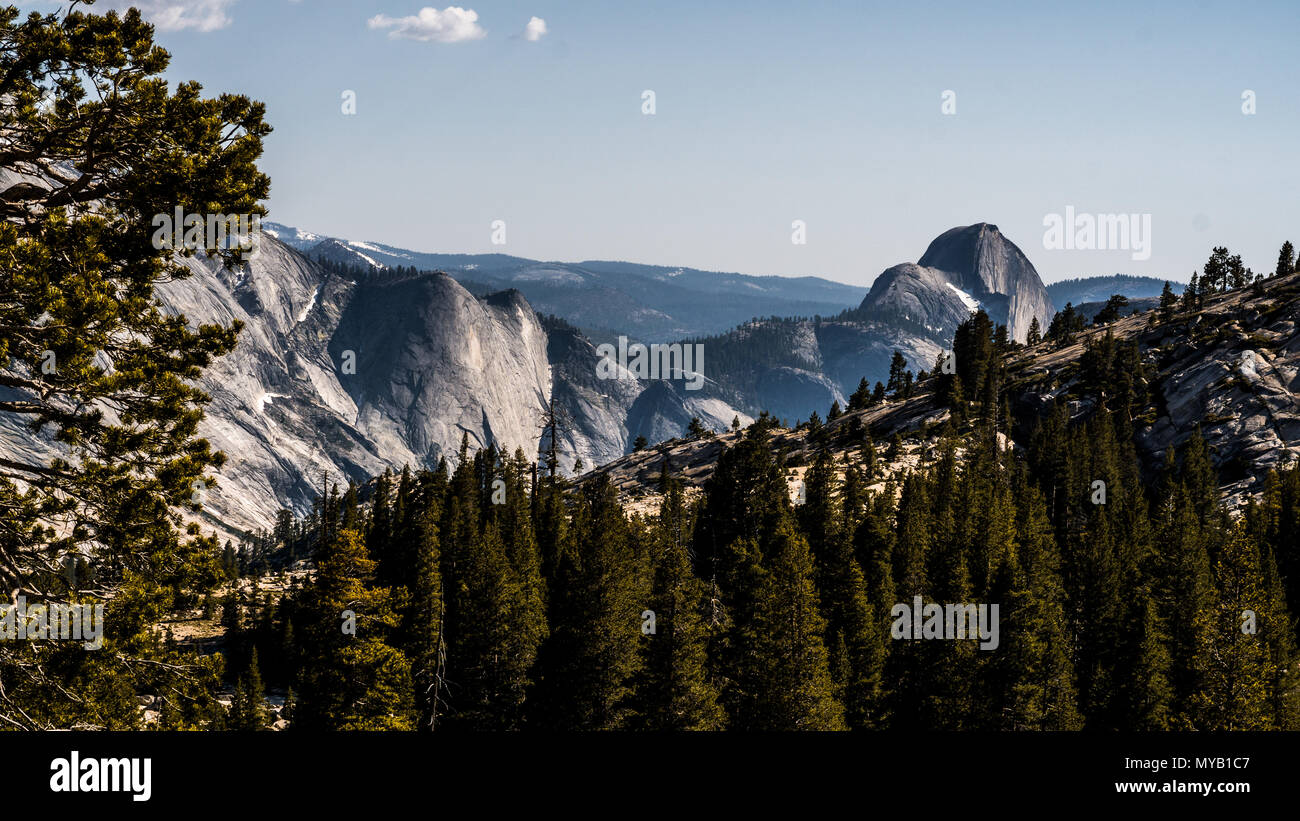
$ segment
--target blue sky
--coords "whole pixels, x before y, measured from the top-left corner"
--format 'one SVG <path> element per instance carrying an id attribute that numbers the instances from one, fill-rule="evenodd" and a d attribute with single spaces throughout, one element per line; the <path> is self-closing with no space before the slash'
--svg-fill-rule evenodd
<path id="1" fill-rule="evenodd" d="M 1133 273 L 1185 280 L 1217 244 L 1226 244 L 1256 270 L 1272 270 L 1282 240 L 1300 241 L 1300 3 L 1288 2 L 1017 3 L 558 2 L 465 2 L 466 14 L 439 11 L 418 23 L 419 0 L 140 0 L 143 7 L 185 12 L 160 21 L 159 42 L 172 51 L 171 79 L 200 81 L 210 93 L 237 91 L 265 101 L 272 126 L 262 166 L 272 179 L 270 219 L 324 233 L 430 251 L 508 253 L 547 260 L 615 259 L 761 274 L 816 275 L 864 286 L 888 265 L 917 259 L 933 237 L 952 226 L 991 221 L 1024 250 L 1047 281 L 1078 275 Z M 1151 259 L 1135 261 L 1129 251 L 1043 249 L 1044 218 L 1069 206 L 1082 213 L 1151 214 Z M 507 223 L 506 246 L 491 245 L 491 222 Z M 807 224 L 807 244 L 791 244 L 791 221 Z M 533 17 L 545 20 L 545 33 L 530 40 L 522 35 Z M 356 92 L 356 115 L 341 113 L 343 91 Z M 642 91 L 655 91 L 656 114 L 642 114 Z M 941 112 L 943 91 L 956 93 L 956 114 Z M 1255 92 L 1255 114 L 1242 114 L 1244 90 Z"/>

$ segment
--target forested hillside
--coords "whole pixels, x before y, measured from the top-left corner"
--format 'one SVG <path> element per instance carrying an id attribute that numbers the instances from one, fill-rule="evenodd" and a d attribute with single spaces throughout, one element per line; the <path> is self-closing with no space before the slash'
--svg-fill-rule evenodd
<path id="1" fill-rule="evenodd" d="M 1235 289 L 1222 282 L 1155 311 L 1089 330 L 1062 320 L 1037 346 L 1017 346 L 978 312 L 956 333 L 954 365 L 882 397 L 858 396 L 864 406 L 782 431 L 769 416 L 721 439 L 708 434 L 626 458 L 642 471 L 601 470 L 576 486 L 537 470 L 522 453 L 462 452 L 458 468 L 382 477 L 373 487 L 331 498 L 303 531 L 316 549 L 316 580 L 288 596 L 260 628 L 235 634 L 233 646 L 295 660 L 272 682 L 297 694 L 293 722 L 318 727 L 797 729 L 1295 729 L 1297 718 L 1294 615 L 1300 602 L 1297 536 L 1300 472 L 1289 464 L 1267 470 L 1242 503 L 1226 501 L 1224 480 L 1199 425 L 1153 464 L 1142 440 L 1157 423 L 1163 371 L 1180 362 L 1180 342 L 1212 359 L 1225 325 L 1204 319 L 1229 313 L 1276 325 L 1295 308 L 1294 274 Z M 899 640 L 896 604 L 924 602 L 998 604 L 1002 621 L 999 642 Z M 357 639 L 340 638 L 337 615 L 344 601 L 359 601 Z M 1048 381 L 1061 390 L 1052 401 L 1027 414 L 1034 384 Z M 654 505 L 633 504 L 637 479 L 653 470 Z M 339 670 L 355 689 L 339 691 Z M 391 693 L 383 703 L 359 694 Z"/>

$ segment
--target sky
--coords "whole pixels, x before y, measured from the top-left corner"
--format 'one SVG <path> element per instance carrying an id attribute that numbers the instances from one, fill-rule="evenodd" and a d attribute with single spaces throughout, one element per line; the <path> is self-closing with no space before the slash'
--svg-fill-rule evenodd
<path id="1" fill-rule="evenodd" d="M 428 7 L 404 0 L 137 0 L 172 56 L 168 79 L 200 81 L 208 93 L 239 92 L 265 102 L 272 127 L 261 165 L 272 181 L 268 218 L 319 233 L 433 252 L 502 253 L 547 260 L 610 259 L 756 274 L 815 275 L 863 287 L 890 264 L 917 260 L 934 237 L 953 226 L 991 222 L 1024 251 L 1046 281 L 1119 272 L 1185 281 L 1217 245 L 1226 245 L 1256 271 L 1273 271 L 1283 240 L 1300 241 L 1300 2 L 1275 2 L 978 2 L 569 2 L 534 0 Z M 1044 248 L 1047 221 L 1071 208 L 1075 214 L 1119 214 L 1150 218 L 1149 250 Z M 493 244 L 493 222 L 505 222 L 505 245 Z M 355 93 L 355 114 L 344 113 L 345 92 Z M 645 113 L 645 91 L 654 92 L 654 114 Z M 805 243 L 791 242 L 800 219 Z M 131 3 L 100 0 L 95 10 Z"/>

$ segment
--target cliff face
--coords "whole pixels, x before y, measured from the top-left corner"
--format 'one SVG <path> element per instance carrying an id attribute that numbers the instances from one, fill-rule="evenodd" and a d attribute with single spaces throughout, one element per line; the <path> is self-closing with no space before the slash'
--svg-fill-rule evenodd
<path id="1" fill-rule="evenodd" d="M 918 263 L 902 263 L 882 271 L 858 309 L 832 318 L 756 320 L 705 344 L 721 348 L 731 370 L 716 376 L 741 407 L 753 414 L 765 409 L 780 419 L 805 419 L 814 411 L 823 416 L 834 402 L 844 403 L 865 377 L 869 385 L 887 381 L 893 351 L 901 351 L 913 373 L 932 370 L 941 352 L 949 346 L 956 328 L 982 307 L 995 323 L 1004 324 L 1023 342 L 1035 317 L 1044 331 L 1051 322 L 1051 300 L 1030 261 L 992 225 L 984 223 L 949 230 L 932 241 Z"/>
<path id="2" fill-rule="evenodd" d="M 455 455 L 463 433 L 474 451 L 494 442 L 498 447 L 534 449 L 543 410 L 551 395 L 551 368 L 546 356 L 546 335 L 529 305 L 514 291 L 479 301 L 444 273 L 366 285 L 349 301 L 329 342 L 330 360 L 344 364 L 353 353 L 356 372 L 340 375 L 341 383 L 356 406 L 355 426 L 383 453 L 414 465 L 436 464 L 440 457 Z"/>
<path id="3" fill-rule="evenodd" d="M 216 486 L 205 494 L 203 520 L 227 530 L 269 527 L 282 506 L 306 513 L 326 474 L 331 481 L 364 480 L 388 468 L 433 467 L 443 455 L 453 462 L 464 434 L 473 450 L 492 444 L 536 458 L 543 410 L 553 398 L 569 423 L 562 442 L 563 470 L 570 471 L 577 456 L 589 467 L 622 456 L 639 433 L 655 441 L 683 434 L 693 415 L 720 430 L 738 413 L 706 386 L 696 393 L 663 381 L 597 379 L 598 354 L 589 341 L 569 329 L 548 333 L 525 298 L 513 289 L 478 299 L 446 274 L 395 275 L 379 272 L 356 281 L 329 273 L 272 237 L 263 237 L 260 251 L 243 271 L 227 271 L 204 259 L 186 260 L 191 277 L 160 286 L 157 294 L 167 310 L 184 314 L 191 323 L 244 323 L 236 350 L 207 369 L 200 383 L 212 398 L 199 432 L 229 457 Z M 50 448 L 38 442 L 21 442 L 21 432 L 0 431 L 0 447 Z M 653 388 L 657 402 L 637 402 Z"/>
<path id="4" fill-rule="evenodd" d="M 1005 324 L 1016 340 L 1024 341 L 1034 317 L 1045 330 L 1053 314 L 1052 302 L 1037 272 L 1024 254 L 992 224 L 978 224 L 950 229 L 932 241 L 918 263 L 895 266 L 881 273 L 860 308 L 878 314 L 893 311 L 908 319 L 948 336 L 976 305 L 983 307 L 995 323 Z"/>

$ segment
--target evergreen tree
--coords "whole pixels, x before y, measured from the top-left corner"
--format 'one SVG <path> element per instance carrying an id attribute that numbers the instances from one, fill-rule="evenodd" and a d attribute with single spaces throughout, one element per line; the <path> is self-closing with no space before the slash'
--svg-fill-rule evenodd
<path id="1" fill-rule="evenodd" d="M 622 511 L 614 489 L 607 476 L 600 475 L 583 487 L 574 516 L 575 549 L 562 556 L 556 584 L 552 585 L 553 615 L 550 635 L 538 658 L 538 694 L 535 721 L 546 727 L 568 729 L 613 729 L 629 726 L 635 719 L 630 698 L 632 684 L 643 662 L 638 643 L 648 590 L 645 570 L 638 559 L 632 529 Z"/>
<path id="2" fill-rule="evenodd" d="M 1201 299 L 1201 288 L 1198 279 L 1198 272 L 1193 272 L 1190 278 L 1188 286 L 1184 290 L 1182 297 L 1182 304 L 1183 310 L 1188 311 L 1195 310 L 1200 307 Z"/>
<path id="3" fill-rule="evenodd" d="M 230 729 L 240 731 L 253 731 L 266 729 L 268 721 L 267 711 L 265 705 L 265 689 L 260 675 L 257 649 L 254 647 L 247 671 L 239 678 L 233 699 L 228 725 Z"/>
<path id="4" fill-rule="evenodd" d="M 1281 248 L 1274 275 L 1277 276 L 1284 276 L 1296 270 L 1296 260 L 1293 244 L 1289 241 L 1285 241 Z"/>
<path id="5" fill-rule="evenodd" d="M 1238 524 L 1215 565 L 1215 575 L 1221 596 L 1214 612 L 1213 630 L 1216 652 L 1211 656 L 1207 671 L 1206 689 L 1210 704 L 1206 730 L 1262 730 L 1274 728 L 1274 707 L 1271 692 L 1276 673 L 1268 646 L 1263 637 L 1243 630 L 1245 611 L 1270 613 L 1270 603 L 1263 582 L 1258 548 L 1242 527 Z"/>
<path id="6" fill-rule="evenodd" d="M 845 730 L 844 708 L 835 697 L 828 656 L 823 638 L 825 625 L 819 611 L 811 550 L 789 521 L 782 520 L 772 540 L 770 557 L 765 563 L 751 623 L 742 630 L 740 640 L 746 660 L 741 703 L 732 723 L 740 729 L 769 730 Z"/>
<path id="7" fill-rule="evenodd" d="M 886 385 L 886 390 L 895 397 L 899 397 L 904 388 L 904 375 L 907 371 L 907 362 L 901 351 L 895 350 L 891 359 L 888 381 Z"/>
<path id="8" fill-rule="evenodd" d="M 1165 281 L 1159 300 L 1159 315 L 1161 321 L 1167 323 L 1173 320 L 1178 303 L 1178 298 L 1173 292 L 1170 282 Z"/>
<path id="9" fill-rule="evenodd" d="M 7 430 L 36 430 L 60 447 L 59 459 L 45 459 L 45 448 L 13 450 L 0 465 L 0 509 L 4 510 L 3 583 L 8 597 L 24 596 L 30 606 L 77 601 L 108 602 L 106 649 L 84 660 L 79 672 L 97 684 L 80 695 L 52 678 L 63 652 L 44 643 L 0 643 L 0 679 L 6 683 L 0 713 L 7 728 L 126 727 L 137 722 L 135 709 L 125 709 L 147 666 L 189 696 L 214 706 L 212 693 L 195 692 L 192 683 L 206 678 L 207 663 L 190 654 L 174 657 L 167 668 L 148 664 L 171 651 L 146 639 L 147 614 L 170 607 L 175 590 L 214 588 L 220 574 L 218 542 L 179 528 L 181 509 L 199 506 L 225 458 L 196 433 L 208 398 L 196 385 L 205 367 L 234 348 L 239 325 L 195 324 L 155 303 L 155 285 L 192 273 L 175 254 L 154 246 L 153 216 L 176 212 L 264 215 L 270 180 L 256 168 L 267 126 L 262 105 L 237 94 L 206 98 L 197 83 L 164 80 L 170 58 L 138 11 L 97 15 L 71 3 L 54 13 L 21 13 L 14 5 L 0 10 L 0 128 L 5 135 L 0 170 L 8 181 L 0 207 L 0 384 L 5 390 L 0 412 Z M 55 592 L 43 579 L 70 557 L 107 569 L 68 597 Z M 204 239 L 197 253 L 212 254 L 212 265 L 238 267 L 245 253 Z"/>
<path id="10" fill-rule="evenodd" d="M 317 555 L 317 576 L 304 592 L 301 615 L 305 637 L 301 642 L 306 654 L 298 678 L 299 701 L 295 726 L 304 730 L 408 730 L 414 727 L 414 691 L 409 660 L 390 643 L 399 619 L 390 589 L 371 587 L 376 563 L 370 559 L 356 531 L 340 531 L 336 539 L 321 545 Z"/>
<path id="11" fill-rule="evenodd" d="M 858 386 L 849 397 L 848 410 L 852 411 L 866 409 L 871 403 L 871 388 L 865 377 L 861 378 Z"/>
<path id="12" fill-rule="evenodd" d="M 666 471 L 660 480 L 664 496 L 654 534 L 654 544 L 659 554 L 648 606 L 655 619 L 655 632 L 642 638 L 647 647 L 645 667 L 636 687 L 636 701 L 641 711 L 639 725 L 654 730 L 714 730 L 724 727 L 725 717 L 709 674 L 708 660 L 709 632 L 706 616 L 709 600 L 704 584 L 693 575 L 689 553 L 691 527 L 680 481 L 668 477 Z"/>
<path id="13" fill-rule="evenodd" d="M 412 513 L 415 518 L 413 526 L 407 530 L 406 537 L 414 540 L 411 549 L 415 559 L 410 585 L 410 602 L 403 626 L 405 652 L 411 662 L 417 714 L 416 728 L 423 730 L 435 730 L 446 701 L 446 657 L 444 596 L 440 566 L 441 560 L 434 509 L 430 508 Z"/>
<path id="14" fill-rule="evenodd" d="M 1120 294 L 1115 294 L 1110 297 L 1104 306 L 1094 317 L 1093 325 L 1104 325 L 1115 321 L 1121 317 L 1121 312 L 1128 304 L 1128 298 Z"/>
<path id="15" fill-rule="evenodd" d="M 1032 320 L 1029 328 L 1026 341 L 1029 346 L 1037 345 L 1041 340 L 1041 327 L 1036 315 Z"/>

